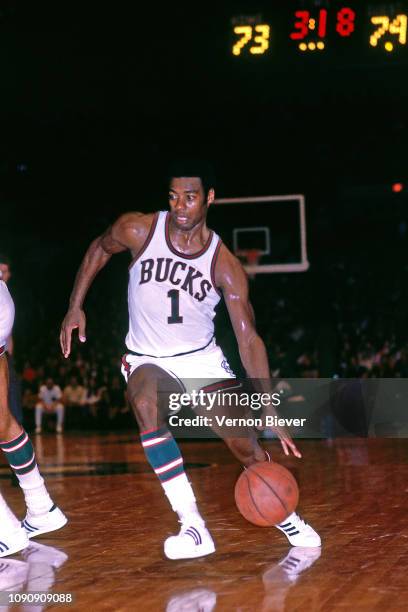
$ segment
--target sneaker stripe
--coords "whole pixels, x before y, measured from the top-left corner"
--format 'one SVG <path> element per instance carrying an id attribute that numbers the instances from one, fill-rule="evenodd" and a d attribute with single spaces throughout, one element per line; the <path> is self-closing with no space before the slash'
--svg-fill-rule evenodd
<path id="1" fill-rule="evenodd" d="M 193 538 L 194 541 L 196 546 L 198 546 L 201 542 L 200 543 L 201 537 L 200 540 L 197 536 L 196 530 L 193 529 L 195 528 L 190 528 L 186 530 L 185 533 L 186 534 Z"/>
<path id="2" fill-rule="evenodd" d="M 23 522 L 23 526 L 28 530 L 31 532 L 38 530 L 38 528 L 36 527 L 31 526 L 25 519 Z"/>
<path id="3" fill-rule="evenodd" d="M 291 527 L 284 530 L 286 533 L 290 533 L 290 532 L 295 530 L 298 529 L 294 526 Z"/>
<path id="4" fill-rule="evenodd" d="M 287 535 L 290 537 L 296 535 L 300 533 L 298 530 L 297 531 L 288 533 Z"/>
<path id="5" fill-rule="evenodd" d="M 54 503 L 52 507 L 50 508 L 49 512 L 51 512 L 57 508 L 56 504 Z"/>
<path id="6" fill-rule="evenodd" d="M 0 547 L 1 547 L 4 549 L 0 552 L 6 552 L 4 551 L 9 550 L 9 548 L 5 543 L 1 542 L 0 543 Z"/>
<path id="7" fill-rule="evenodd" d="M 289 523 L 282 524 L 282 523 L 278 526 L 282 528 L 283 528 L 291 526 L 291 525 L 290 521 Z"/>
<path id="8" fill-rule="evenodd" d="M 193 527 L 188 528 L 195 533 L 197 537 L 199 545 L 200 544 L 202 544 L 202 540 L 200 532 L 195 528 Z"/>
<path id="9" fill-rule="evenodd" d="M 189 531 L 191 530 L 186 530 L 185 535 L 191 536 L 194 541 L 195 545 L 197 545 L 198 544 L 196 536 L 191 532 Z"/>

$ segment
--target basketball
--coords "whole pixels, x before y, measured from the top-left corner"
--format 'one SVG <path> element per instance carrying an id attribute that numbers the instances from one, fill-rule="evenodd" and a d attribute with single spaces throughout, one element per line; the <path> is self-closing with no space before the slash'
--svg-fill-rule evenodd
<path id="1" fill-rule="evenodd" d="M 246 520 L 258 526 L 271 526 L 281 523 L 294 511 L 298 503 L 299 493 L 297 482 L 291 473 L 283 466 L 273 462 L 256 463 L 243 471 L 236 483 L 235 490 L 235 501 L 239 511 Z"/>

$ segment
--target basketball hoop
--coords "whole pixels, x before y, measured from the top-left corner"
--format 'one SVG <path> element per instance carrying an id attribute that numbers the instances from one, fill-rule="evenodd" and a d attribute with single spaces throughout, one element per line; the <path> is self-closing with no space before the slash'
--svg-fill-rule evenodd
<path id="1" fill-rule="evenodd" d="M 247 272 L 250 279 L 254 279 L 256 275 L 256 272 L 250 270 L 257 266 L 259 262 L 261 255 L 261 251 L 258 249 L 248 249 L 244 250 L 240 250 L 235 254 L 245 262 L 244 267 Z"/>

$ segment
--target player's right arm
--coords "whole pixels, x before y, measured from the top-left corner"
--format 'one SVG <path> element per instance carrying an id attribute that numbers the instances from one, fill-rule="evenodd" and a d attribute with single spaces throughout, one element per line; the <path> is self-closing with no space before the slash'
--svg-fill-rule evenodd
<path id="1" fill-rule="evenodd" d="M 105 233 L 94 240 L 89 247 L 79 268 L 70 298 L 69 307 L 61 327 L 60 342 L 62 353 L 67 358 L 71 351 L 72 330 L 78 329 L 80 342 L 86 342 L 86 319 L 83 307 L 84 300 L 88 290 L 97 274 L 107 263 L 112 255 L 129 249 L 133 257 L 137 256 L 147 237 L 153 220 L 153 214 L 128 213 L 121 216 Z"/>

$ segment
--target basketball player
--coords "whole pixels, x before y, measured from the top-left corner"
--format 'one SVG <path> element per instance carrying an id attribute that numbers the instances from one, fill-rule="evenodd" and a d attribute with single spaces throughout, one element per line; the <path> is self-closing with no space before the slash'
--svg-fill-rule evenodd
<path id="1" fill-rule="evenodd" d="M 7 341 L 7 349 L 6 354 L 8 362 L 9 378 L 9 406 L 11 412 L 19 424 L 23 424 L 23 417 L 21 397 L 21 386 L 14 365 L 14 345 L 12 336 L 10 336 Z M 0 254 L 0 272 L 2 276 L 2 280 L 7 284 L 12 276 L 11 269 L 11 263 L 8 257 L 3 254 Z M 13 474 L 13 484 L 16 479 Z"/>
<path id="2" fill-rule="evenodd" d="M 0 279 L 0 446 L 17 478 L 24 495 L 28 513 L 22 523 L 14 515 L 0 493 L 0 557 L 7 556 L 25 548 L 29 544 L 28 539 L 60 528 L 67 523 L 67 519 L 51 500 L 37 466 L 34 450 L 28 435 L 12 415 L 9 409 L 8 396 L 8 367 L 5 355 L 6 342 L 11 333 L 14 320 L 14 304 L 4 281 Z"/>
<path id="3" fill-rule="evenodd" d="M 255 329 L 253 312 L 248 297 L 248 284 L 245 272 L 240 263 L 206 224 L 207 211 L 214 199 L 214 189 L 204 168 L 183 166 L 174 168 L 170 178 L 169 212 L 163 211 L 153 214 L 129 213 L 122 216 L 101 236 L 94 240 L 87 251 L 76 278 L 68 312 L 62 324 L 60 339 L 62 351 L 65 357 L 70 355 L 72 330 L 78 328 L 80 341 L 85 342 L 86 321 L 82 303 L 95 276 L 107 263 L 113 254 L 129 250 L 133 258 L 130 270 L 128 296 L 130 325 L 126 340 L 127 352 L 123 358 L 122 370 L 128 382 L 128 395 L 140 429 L 142 445 L 148 461 L 158 477 L 173 509 L 178 515 L 181 526 L 180 533 L 167 539 L 164 545 L 165 556 L 172 559 L 200 557 L 215 551 L 214 543 L 197 508 L 195 496 L 183 468 L 183 461 L 178 445 L 167 428 L 159 410 L 157 390 L 167 378 L 168 387 L 177 383 L 179 392 L 189 385 L 190 380 L 198 377 L 223 382 L 221 387 L 236 385 L 235 377 L 214 338 L 214 309 L 222 296 L 226 303 L 238 343 L 241 359 L 248 376 L 253 379 L 269 379 L 270 375 L 265 346 Z M 320 536 L 293 512 L 279 527 L 294 546 L 320 546 Z M 246 466 L 269 459 L 254 438 L 225 438 L 226 443 L 237 458 Z M 283 429 L 278 432 L 285 455 L 291 451 L 297 458 L 301 456 L 294 443 Z"/>

